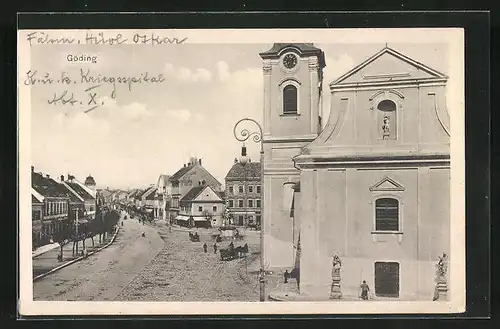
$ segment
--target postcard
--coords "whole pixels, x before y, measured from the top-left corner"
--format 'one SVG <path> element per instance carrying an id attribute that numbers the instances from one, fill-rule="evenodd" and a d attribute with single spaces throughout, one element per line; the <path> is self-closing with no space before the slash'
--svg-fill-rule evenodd
<path id="1" fill-rule="evenodd" d="M 463 29 L 431 28 L 397 29 L 34 30 L 18 30 L 18 85 L 20 313 L 24 315 L 145 315 L 457 313 L 465 311 L 464 38 Z"/>

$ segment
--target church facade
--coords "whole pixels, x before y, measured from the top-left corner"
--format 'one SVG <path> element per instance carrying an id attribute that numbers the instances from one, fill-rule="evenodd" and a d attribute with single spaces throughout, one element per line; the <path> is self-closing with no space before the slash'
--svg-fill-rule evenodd
<path id="1" fill-rule="evenodd" d="M 365 280 L 376 298 L 394 298 L 404 300 L 432 300 L 435 284 L 435 264 L 441 254 L 449 254 L 450 216 L 450 121 L 445 98 L 447 76 L 388 47 L 384 48 L 344 75 L 329 84 L 331 108 L 327 124 L 321 129 L 322 70 L 325 65 L 323 52 L 311 44 L 275 44 L 271 50 L 260 55 L 264 60 L 264 115 L 265 171 L 264 256 L 268 267 L 300 267 L 300 294 L 329 297 L 332 280 L 332 257 L 337 256 L 342 260 L 341 287 L 344 296 L 357 297 L 360 283 Z"/>

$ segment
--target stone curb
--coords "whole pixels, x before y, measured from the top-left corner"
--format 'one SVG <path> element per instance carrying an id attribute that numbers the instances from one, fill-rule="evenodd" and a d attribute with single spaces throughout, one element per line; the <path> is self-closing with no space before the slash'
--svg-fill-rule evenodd
<path id="1" fill-rule="evenodd" d="M 106 248 L 112 244 L 115 240 L 118 233 L 119 233 L 120 228 L 119 226 L 117 230 L 114 234 L 111 239 L 107 244 L 103 246 L 98 249 L 91 252 L 85 257 L 86 256 L 81 256 L 61 265 L 57 267 L 56 267 L 49 271 L 41 274 L 33 278 L 33 282 L 42 278 L 59 270 L 75 263 L 83 259 L 100 251 Z"/>

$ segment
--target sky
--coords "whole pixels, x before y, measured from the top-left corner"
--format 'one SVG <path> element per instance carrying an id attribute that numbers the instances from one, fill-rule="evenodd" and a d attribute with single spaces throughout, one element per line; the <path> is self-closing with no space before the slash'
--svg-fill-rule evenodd
<path id="1" fill-rule="evenodd" d="M 139 76 L 146 71 L 151 76 L 164 75 L 165 81 L 161 83 L 136 83 L 129 90 L 126 84 L 117 85 L 113 99 L 111 84 L 94 89 L 99 107 L 85 114 L 89 93 L 84 91 L 89 85 L 71 84 L 67 88 L 54 84 L 36 84 L 31 86 L 31 159 L 36 171 L 56 177 L 70 173 L 83 182 L 88 174 L 93 176 L 99 188 L 142 188 L 156 183 L 160 174 L 173 174 L 192 156 L 201 158 L 203 164 L 223 185 L 225 176 L 240 152 L 241 144 L 233 137 L 233 126 L 240 118 L 249 117 L 262 122 L 263 94 L 262 60 L 258 54 L 271 48 L 273 44 L 184 44 L 168 48 L 124 44 L 111 47 L 87 46 L 35 46 L 31 48 L 31 69 L 39 75 L 48 74 L 58 80 L 63 70 L 68 77 L 80 77 L 80 69 L 90 69 L 92 73 L 113 76 Z M 386 44 L 351 44 L 330 43 L 314 45 L 324 50 L 326 59 L 325 85 L 383 48 Z M 438 71 L 449 75 L 447 45 L 442 43 L 389 43 L 388 46 Z M 48 103 L 55 95 L 59 95 L 66 89 L 85 104 L 77 105 Z M 98 56 L 96 64 L 68 63 L 67 54 Z M 248 141 L 247 147 L 250 157 L 258 162 L 259 145 Z M 323 99 L 323 123 L 327 122 L 330 98 L 328 92 Z M 20 72 L 22 82 L 25 73 Z"/>

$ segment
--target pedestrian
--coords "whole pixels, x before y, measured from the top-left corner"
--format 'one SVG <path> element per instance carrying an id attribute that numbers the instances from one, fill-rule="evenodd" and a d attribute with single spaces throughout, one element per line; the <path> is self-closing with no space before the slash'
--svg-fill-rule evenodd
<path id="1" fill-rule="evenodd" d="M 368 300 L 369 287 L 365 280 L 362 281 L 364 282 L 360 285 L 361 295 L 360 293 L 360 298 L 364 300 Z"/>
<path id="2" fill-rule="evenodd" d="M 205 242 L 203 246 L 203 249 L 206 254 L 207 252 L 207 247 L 208 249 L 206 242 Z"/>
<path id="3" fill-rule="evenodd" d="M 284 283 L 288 283 L 288 279 L 290 278 L 290 273 L 286 270 L 285 269 L 284 278 Z"/>
<path id="4" fill-rule="evenodd" d="M 213 247 L 214 251 L 214 254 L 218 253 L 217 252 L 217 243 L 214 243 Z"/>

